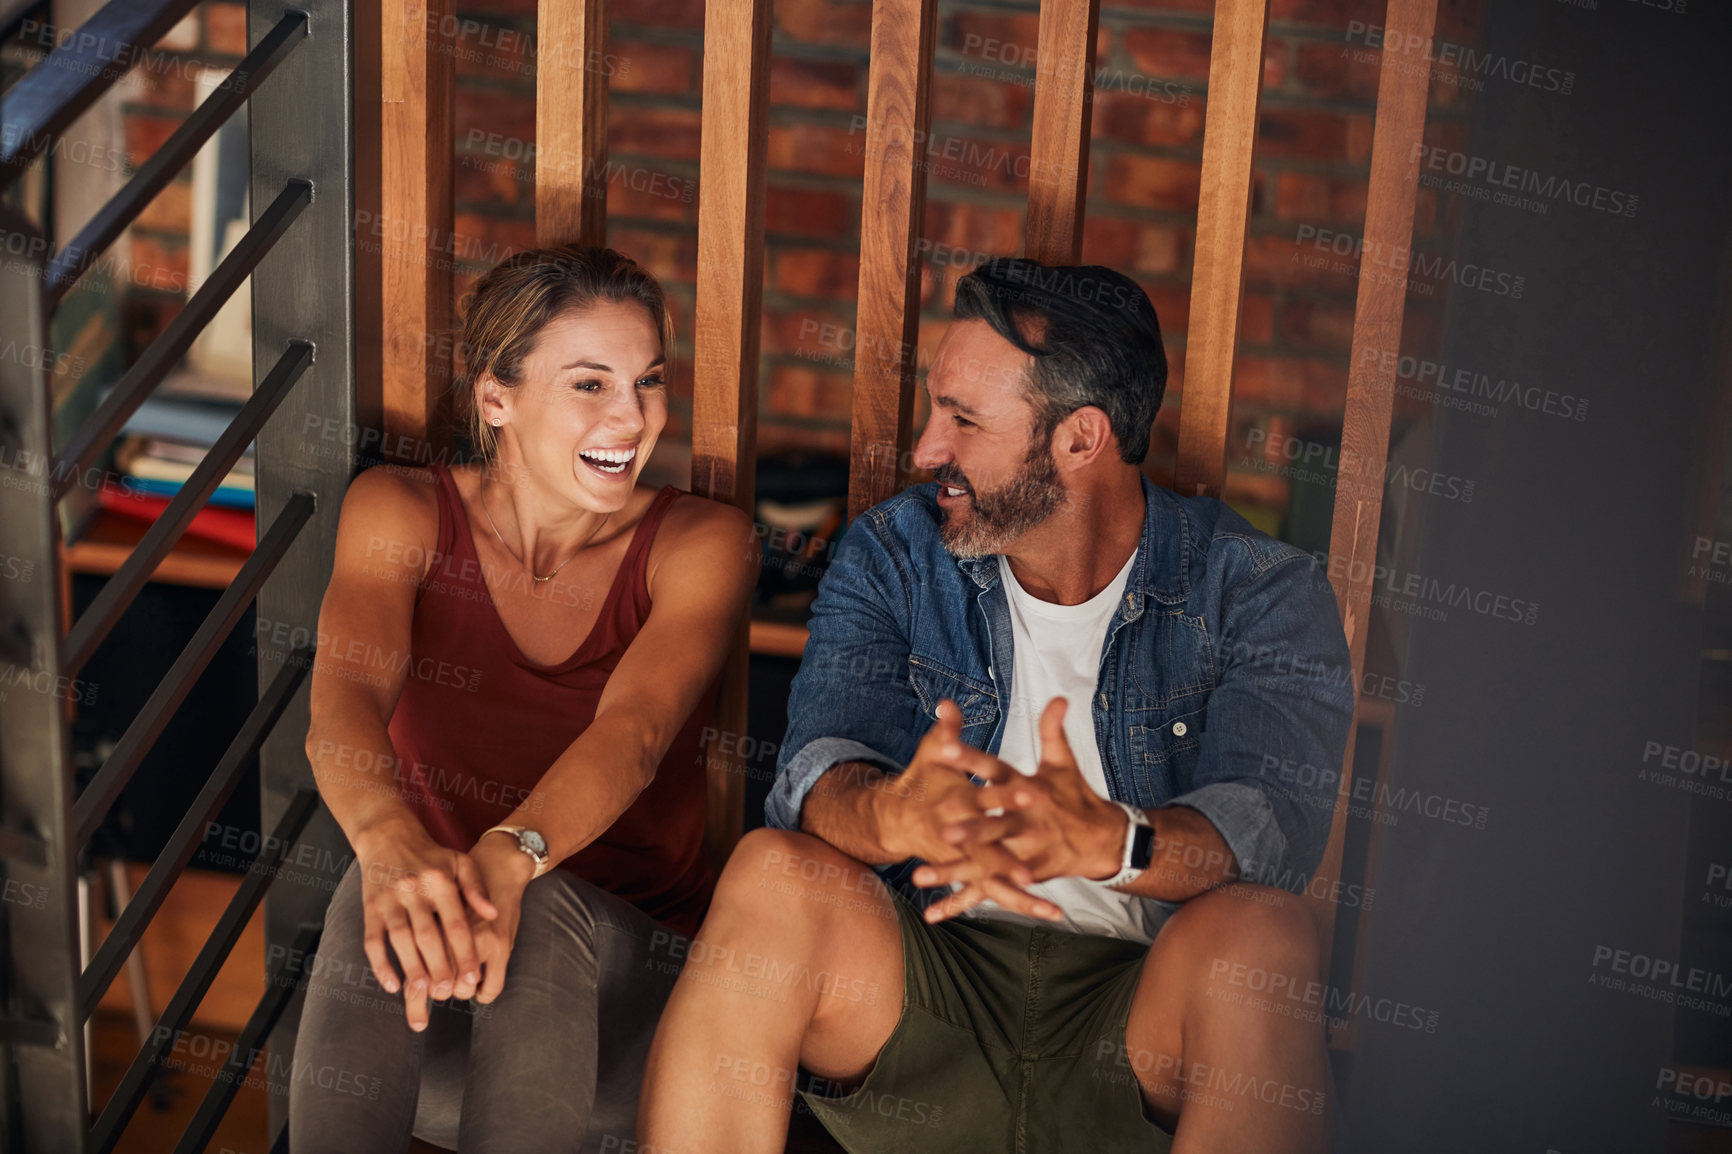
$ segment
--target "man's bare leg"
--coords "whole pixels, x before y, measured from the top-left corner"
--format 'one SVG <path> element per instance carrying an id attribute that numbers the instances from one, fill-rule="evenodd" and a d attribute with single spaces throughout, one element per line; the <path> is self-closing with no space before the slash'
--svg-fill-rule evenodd
<path id="1" fill-rule="evenodd" d="M 899 1020 L 904 986 L 900 924 L 891 895 L 872 869 L 819 839 L 803 833 L 764 829 L 748 832 L 735 848 L 661 1020 L 648 1058 L 638 1121 L 639 1146 L 664 1154 L 779 1154 L 785 1146 L 797 1066 L 844 1085 L 859 1080 L 868 1071 Z"/>
<path id="2" fill-rule="evenodd" d="M 1172 1154 L 1203 1154 L 1226 1150 L 1256 1151 L 1260 1154 L 1318 1154 L 1327 1149 L 1333 1104 L 1326 1101 L 1325 1015 L 1326 1011 L 1314 924 L 1295 895 L 1267 887 L 1234 884 L 1190 900 L 1162 928 L 1146 959 L 1127 1023 L 1125 1056 L 1136 1073 L 1151 1115 L 1177 1134 Z"/>

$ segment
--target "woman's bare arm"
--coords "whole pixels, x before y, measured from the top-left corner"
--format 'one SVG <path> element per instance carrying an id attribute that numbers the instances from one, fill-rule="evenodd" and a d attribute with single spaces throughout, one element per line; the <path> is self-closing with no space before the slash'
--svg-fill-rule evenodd
<path id="1" fill-rule="evenodd" d="M 321 797 L 347 836 L 362 870 L 366 952 L 382 987 L 394 993 L 400 985 L 385 948 L 388 941 L 401 967 L 407 1018 L 419 1030 L 427 1021 L 426 997 L 471 996 L 481 976 L 466 904 L 487 916 L 497 915 L 479 871 L 468 855 L 438 846 L 403 799 L 388 725 L 404 684 L 411 639 L 416 588 L 436 541 L 437 512 L 429 485 L 377 468 L 356 478 L 347 492 L 340 518 L 333 573 L 322 603 L 310 698 L 311 718 L 306 747 Z"/>

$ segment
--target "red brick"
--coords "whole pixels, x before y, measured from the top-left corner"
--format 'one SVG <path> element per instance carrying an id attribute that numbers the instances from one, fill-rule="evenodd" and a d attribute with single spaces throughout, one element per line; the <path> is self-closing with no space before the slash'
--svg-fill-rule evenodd
<path id="1" fill-rule="evenodd" d="M 862 70 L 855 64 L 841 61 L 809 60 L 773 55 L 770 66 L 770 104 L 780 106 L 851 111 L 864 109 L 864 94 L 861 82 Z"/>
<path id="2" fill-rule="evenodd" d="M 610 51 L 621 59 L 615 67 L 609 83 L 610 90 L 620 92 L 637 92 L 675 95 L 686 94 L 693 90 L 693 78 L 696 74 L 694 51 L 685 47 L 637 41 L 633 42 L 622 41 L 610 46 Z"/>
<path id="3" fill-rule="evenodd" d="M 1182 342 L 1188 330 L 1190 299 L 1189 285 L 1143 283 L 1143 287 L 1153 304 L 1170 357 L 1174 341 Z"/>
<path id="4" fill-rule="evenodd" d="M 1270 22 L 1287 22 L 1322 25 L 1332 29 L 1342 29 L 1354 20 L 1381 25 L 1386 18 L 1387 8 L 1385 0 L 1270 0 Z"/>
<path id="5" fill-rule="evenodd" d="M 689 285 L 695 281 L 697 248 L 695 232 L 675 233 L 610 223 L 608 233 L 609 244 L 637 261 L 666 285 L 677 282 Z"/>
<path id="6" fill-rule="evenodd" d="M 761 325 L 760 350 L 765 355 L 781 354 L 807 357 L 815 360 L 832 361 L 839 357 L 845 360 L 851 358 L 855 340 L 851 311 L 811 307 L 789 309 L 765 309 Z"/>
<path id="7" fill-rule="evenodd" d="M 1206 82 L 1209 76 L 1211 37 L 1208 33 L 1193 33 L 1164 28 L 1137 28 L 1126 31 L 1123 36 L 1123 44 L 1138 69 L 1152 76 L 1180 78 Z"/>
<path id="8" fill-rule="evenodd" d="M 1281 310 L 1281 336 L 1284 341 L 1299 347 L 1344 350 L 1351 349 L 1355 310 L 1354 301 L 1346 299 L 1330 300 L 1311 295 L 1289 294 L 1283 298 Z"/>
<path id="9" fill-rule="evenodd" d="M 1240 341 L 1249 344 L 1265 344 L 1274 340 L 1274 299 L 1265 293 L 1250 292 L 1244 295 L 1241 307 Z"/>
<path id="10" fill-rule="evenodd" d="M 1136 12 L 1153 10 L 1165 14 L 1176 12 L 1191 12 L 1213 15 L 1216 6 L 1215 0 L 1102 0 L 1101 9 L 1103 18 L 1109 18 L 1114 9 Z"/>
<path id="11" fill-rule="evenodd" d="M 154 154 L 179 126 L 180 118 L 135 112 L 126 114 L 124 131 L 128 160 L 135 170 Z M 63 178 L 70 174 L 62 173 Z"/>
<path id="12" fill-rule="evenodd" d="M 1204 100 L 1196 94 L 1183 93 L 1174 101 L 1152 99 L 1148 96 L 1120 91 L 1098 93 L 1094 101 L 1091 122 L 1094 141 L 1112 140 L 1128 144 L 1152 146 L 1195 146 L 1201 143 L 1204 124 Z"/>
<path id="13" fill-rule="evenodd" d="M 852 393 L 852 375 L 844 371 L 831 371 L 793 365 L 779 365 L 771 368 L 766 407 L 775 415 L 811 419 L 847 421 L 850 416 Z"/>
<path id="14" fill-rule="evenodd" d="M 966 132 L 934 130 L 925 148 L 924 158 L 929 186 L 944 186 L 1017 193 L 1026 192 L 1031 163 L 1029 146 L 1025 142 L 978 138 Z"/>
<path id="15" fill-rule="evenodd" d="M 842 300 L 855 300 L 859 283 L 860 262 L 857 255 L 821 249 L 794 249 L 780 252 L 773 259 L 773 286 L 777 291 L 793 296 L 830 298 Z"/>
<path id="16" fill-rule="evenodd" d="M 933 77 L 932 121 L 954 121 L 976 126 L 1017 130 L 1026 124 L 1033 97 L 1033 86 L 1023 83 L 994 80 L 978 76 L 938 73 Z"/>
<path id="17" fill-rule="evenodd" d="M 697 182 L 692 176 L 630 161 L 610 160 L 604 176 L 609 214 L 627 218 L 650 219 L 668 221 L 688 221 L 695 227 L 698 213 Z"/>
<path id="18" fill-rule="evenodd" d="M 790 39 L 806 43 L 866 47 L 870 40 L 871 7 L 869 3 L 846 0 L 800 0 L 775 6 L 774 17 L 777 29 Z"/>
<path id="19" fill-rule="evenodd" d="M 456 213 L 454 222 L 455 252 L 447 253 L 455 262 L 486 268 L 518 251 L 535 247 L 534 224 L 532 220 L 465 211 Z"/>
<path id="20" fill-rule="evenodd" d="M 480 154 L 465 154 L 457 157 L 454 167 L 454 196 L 458 204 L 515 205 L 533 195 L 533 168 L 528 164 Z"/>
<path id="21" fill-rule="evenodd" d="M 1350 298 L 1355 294 L 1357 281 L 1348 271 L 1336 271 L 1334 264 L 1345 264 L 1349 269 L 1356 268 L 1356 258 L 1316 249 L 1312 240 L 1300 245 L 1295 239 L 1296 229 L 1273 234 L 1254 232 L 1247 237 L 1246 260 L 1246 277 L 1249 284 L 1259 286 L 1303 286 L 1328 293 L 1337 293 Z M 1307 258 L 1327 262 L 1320 265 L 1307 265 Z M 1357 230 L 1344 230 L 1343 234 L 1357 237 Z"/>
<path id="22" fill-rule="evenodd" d="M 704 0 L 626 0 L 608 12 L 614 22 L 639 26 L 659 28 L 679 27 L 699 29 L 703 28 L 705 7 Z M 536 9 L 535 0 L 518 0 L 532 14 Z M 504 7 L 496 0 L 488 0 L 490 7 L 497 8 Z"/>
<path id="23" fill-rule="evenodd" d="M 247 51 L 246 5 L 239 3 L 231 3 L 224 0 L 208 0 L 204 6 L 205 42 L 208 49 L 215 53 L 238 57 L 244 56 Z"/>
<path id="24" fill-rule="evenodd" d="M 523 149 L 535 140 L 535 104 L 533 94 L 489 86 L 465 85 L 459 87 L 455 97 L 454 120 L 454 136 L 459 151 L 484 150 L 491 140 L 494 152 L 485 158 L 491 161 L 521 158 Z M 506 157 L 506 142 L 513 142 L 508 150 L 515 155 Z"/>
<path id="25" fill-rule="evenodd" d="M 1200 192 L 1200 165 L 1158 157 L 1118 154 L 1110 158 L 1106 169 L 1105 196 L 1117 204 L 1167 211 L 1195 213 Z"/>
<path id="26" fill-rule="evenodd" d="M 634 106 L 617 108 L 611 111 L 609 119 L 609 147 L 611 152 L 632 153 L 696 160 L 700 152 L 701 129 L 700 113 L 697 109 Z"/>
<path id="27" fill-rule="evenodd" d="M 1289 60 L 1292 46 L 1284 39 L 1272 37 L 1266 43 L 1263 74 L 1263 87 L 1265 92 L 1281 89 L 1286 83 L 1290 73 L 1290 65 Z"/>
<path id="28" fill-rule="evenodd" d="M 767 135 L 766 155 L 769 170 L 844 177 L 858 181 L 864 173 L 866 136 L 864 132 L 852 132 L 839 125 L 803 123 L 770 124 Z"/>
<path id="29" fill-rule="evenodd" d="M 1258 151 L 1266 157 L 1300 157 L 1311 160 L 1363 163 L 1369 159 L 1372 131 L 1371 116 L 1289 108 L 1264 108 L 1259 121 Z"/>
<path id="30" fill-rule="evenodd" d="M 1255 405 L 1304 411 L 1322 411 L 1339 410 L 1344 402 L 1346 385 L 1346 367 L 1315 359 L 1288 357 L 1277 358 L 1254 355 L 1240 355 L 1234 360 L 1234 405 Z"/>
<path id="31" fill-rule="evenodd" d="M 928 198 L 922 234 L 931 244 L 949 246 L 946 250 L 931 249 L 933 259 L 959 266 L 971 267 L 977 261 L 962 258 L 968 252 L 983 256 L 1009 255 L 1019 250 L 1023 240 L 1023 215 L 1022 210 Z"/>
<path id="32" fill-rule="evenodd" d="M 941 35 L 941 44 L 959 52 L 971 60 L 999 66 L 1035 68 L 1037 64 L 1038 15 L 964 10 L 956 12 Z"/>
<path id="33" fill-rule="evenodd" d="M 1188 258 L 1188 230 L 1122 218 L 1107 217 L 1097 213 L 1086 216 L 1081 256 L 1081 263 L 1106 265 L 1127 273 L 1169 274 L 1179 272 Z"/>
<path id="34" fill-rule="evenodd" d="M 836 191 L 780 185 L 772 181 L 766 193 L 766 234 L 833 238 L 857 236 L 861 210 L 857 196 Z"/>
<path id="35" fill-rule="evenodd" d="M 482 78 L 526 85 L 533 84 L 538 64 L 535 48 L 533 22 L 526 27 L 515 22 L 499 23 L 480 19 L 465 13 L 462 20 L 474 20 L 479 27 L 469 30 L 460 29 L 448 45 L 455 58 L 455 74 L 459 79 Z"/>
<path id="36" fill-rule="evenodd" d="M 1297 51 L 1296 74 L 1300 87 L 1312 94 L 1336 100 L 1375 101 L 1378 92 L 1380 72 L 1379 58 L 1376 53 L 1365 54 L 1367 58 L 1361 59 L 1359 53 L 1344 43 L 1326 42 L 1305 42 L 1295 45 Z"/>
<path id="37" fill-rule="evenodd" d="M 1334 178 L 1299 172 L 1279 172 L 1275 178 L 1275 213 L 1282 218 L 1320 223 L 1337 223 L 1358 226 L 1364 222 L 1368 187 L 1366 181 Z"/>

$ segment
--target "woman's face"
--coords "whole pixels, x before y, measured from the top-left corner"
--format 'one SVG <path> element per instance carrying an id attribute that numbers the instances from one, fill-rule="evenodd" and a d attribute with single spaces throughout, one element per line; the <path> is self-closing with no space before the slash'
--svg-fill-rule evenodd
<path id="1" fill-rule="evenodd" d="M 505 389 L 488 377 L 478 383 L 484 421 L 499 418 L 500 462 L 520 469 L 542 497 L 597 512 L 613 512 L 624 506 L 667 419 L 667 392 L 661 337 L 647 309 L 636 303 L 598 303 L 557 316 L 542 329 L 532 351 L 523 359 L 520 385 Z"/>

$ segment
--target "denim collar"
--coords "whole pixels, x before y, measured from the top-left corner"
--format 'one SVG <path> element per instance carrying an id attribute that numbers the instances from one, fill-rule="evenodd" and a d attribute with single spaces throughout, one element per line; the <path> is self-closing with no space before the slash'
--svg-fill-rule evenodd
<path id="1" fill-rule="evenodd" d="M 1145 597 L 1165 604 L 1182 603 L 1189 598 L 1188 571 L 1184 563 L 1189 539 L 1189 523 L 1182 503 L 1167 490 L 1156 485 L 1144 474 L 1140 474 L 1145 500 L 1145 521 L 1126 591 L 1126 620 L 1136 619 L 1143 613 Z M 1000 568 L 997 554 L 980 558 L 956 559 L 957 566 L 984 591 L 992 588 L 999 580 Z"/>

